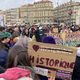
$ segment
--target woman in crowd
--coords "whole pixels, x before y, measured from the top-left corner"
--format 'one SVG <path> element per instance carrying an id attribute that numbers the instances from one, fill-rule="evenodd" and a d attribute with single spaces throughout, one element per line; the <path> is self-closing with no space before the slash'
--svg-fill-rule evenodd
<path id="1" fill-rule="evenodd" d="M 15 67 L 27 70 L 29 70 L 31 73 L 29 77 L 34 80 L 38 80 L 38 79 L 37 75 L 36 75 L 34 70 L 32 66 L 31 65 L 28 55 L 27 49 L 25 49 L 22 47 L 17 45 L 17 46 L 12 47 L 9 52 L 8 57 L 7 64 L 7 68 L 11 68 L 15 68 Z M 20 76 L 18 75 L 20 74 L 16 74 L 15 76 L 13 73 L 14 78 L 16 77 L 16 75 Z M 28 80 L 26 79 L 28 78 L 24 79 L 24 76 L 23 79 L 20 80 Z M 11 70 L 13 72 L 14 74 L 14 71 L 13 70 L 15 69 Z M 9 77 L 11 76 L 6 76 Z M 1 79 L 1 75 L 0 77 Z M 3 78 L 5 78 L 4 76 Z M 4 75 L 4 74 L 3 73 L 3 75 Z"/>
<path id="2" fill-rule="evenodd" d="M 30 37 L 29 32 L 29 28 L 24 28 L 23 33 L 25 35 L 28 37 Z"/>
<path id="3" fill-rule="evenodd" d="M 0 73 L 4 72 L 5 70 L 7 57 L 8 55 L 8 51 L 11 46 L 10 41 L 11 34 L 7 32 L 0 32 Z"/>
<path id="4" fill-rule="evenodd" d="M 14 46 L 19 45 L 26 49 L 28 46 L 28 42 L 33 40 L 29 37 L 27 36 L 29 35 L 28 30 L 26 27 L 25 29 L 22 30 L 24 31 L 22 31 L 20 36 L 19 37 L 18 41 L 16 42 Z"/>
<path id="5" fill-rule="evenodd" d="M 38 78 L 35 79 L 36 74 L 35 73 L 33 67 L 31 65 L 29 58 L 27 49 L 24 48 L 20 46 L 14 46 L 14 47 L 10 49 L 8 57 L 7 68 L 16 67 L 24 68 L 25 69 L 29 69 L 31 72 L 31 76 L 33 80 L 36 80 Z"/>

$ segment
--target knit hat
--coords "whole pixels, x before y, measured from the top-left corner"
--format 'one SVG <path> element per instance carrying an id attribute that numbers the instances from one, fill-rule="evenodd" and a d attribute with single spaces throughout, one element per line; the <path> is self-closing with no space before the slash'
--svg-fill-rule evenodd
<path id="1" fill-rule="evenodd" d="M 54 37 L 50 36 L 45 36 L 47 37 L 43 37 L 42 42 L 45 43 L 56 44 Z"/>
<path id="2" fill-rule="evenodd" d="M 11 33 L 7 32 L 0 32 L 0 38 L 9 38 L 7 37 L 11 38 L 12 37 Z"/>

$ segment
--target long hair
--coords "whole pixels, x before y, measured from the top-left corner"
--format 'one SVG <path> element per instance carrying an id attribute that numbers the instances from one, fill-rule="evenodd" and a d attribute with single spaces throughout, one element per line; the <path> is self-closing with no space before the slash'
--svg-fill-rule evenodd
<path id="1" fill-rule="evenodd" d="M 18 66 L 22 66 L 27 67 L 25 66 L 32 67 L 30 61 L 30 59 L 28 55 L 27 48 L 26 50 L 22 47 L 18 45 L 16 46 L 15 46 L 9 50 L 8 58 L 7 63 L 7 68 L 17 67 Z M 37 74 L 34 75 L 34 80 L 39 80 L 39 78 Z"/>
<path id="2" fill-rule="evenodd" d="M 30 66 L 31 68 L 31 65 L 28 54 L 27 49 L 25 50 L 23 47 L 19 46 L 15 46 L 9 50 L 9 52 L 7 62 L 7 68 L 15 67 L 20 66 Z"/>

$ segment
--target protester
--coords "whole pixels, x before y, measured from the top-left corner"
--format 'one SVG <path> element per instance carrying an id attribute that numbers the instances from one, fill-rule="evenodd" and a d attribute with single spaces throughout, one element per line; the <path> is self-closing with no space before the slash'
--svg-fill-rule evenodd
<path id="1" fill-rule="evenodd" d="M 19 40 L 19 36 L 17 37 L 13 37 L 12 41 L 15 46 L 15 43 Z"/>
<path id="2" fill-rule="evenodd" d="M 13 46 L 12 45 L 10 42 L 12 35 L 8 32 L 0 32 L 0 42 L 5 45 L 8 49 Z"/>
<path id="3" fill-rule="evenodd" d="M 7 58 L 8 54 L 8 50 L 7 49 L 1 42 L 0 45 L 0 73 L 3 73 L 5 71 Z"/>
<path id="4" fill-rule="evenodd" d="M 80 80 L 80 43 L 79 45 L 78 43 L 77 48 L 78 46 L 77 53 L 75 64 L 73 71 L 72 78 L 72 80 Z"/>
<path id="5" fill-rule="evenodd" d="M 29 28 L 24 28 L 23 33 L 25 35 L 28 37 L 30 37 L 29 34 Z"/>
<path id="6" fill-rule="evenodd" d="M 44 28 L 43 30 L 42 26 L 39 27 L 38 26 L 35 32 L 35 37 L 37 42 L 42 42 L 42 38 L 45 36 L 44 32 Z"/>
<path id="7" fill-rule="evenodd" d="M 12 47 L 9 51 L 7 64 L 7 68 L 17 67 L 30 70 L 31 74 L 30 77 L 34 80 L 38 80 L 38 79 L 32 66 L 30 62 L 28 54 L 27 49 L 25 49 L 22 47 L 17 45 L 17 46 Z M 14 75 L 14 77 L 15 77 L 15 76 Z M 35 78 L 35 76 L 36 76 L 36 77 Z"/>
<path id="8" fill-rule="evenodd" d="M 19 27 L 16 27 L 12 30 L 14 30 L 12 34 L 14 36 L 12 37 L 16 36 L 20 36 L 20 31 Z"/>
<path id="9" fill-rule="evenodd" d="M 0 26 L 0 30 L 1 32 L 5 30 L 5 27 Z"/>
<path id="10" fill-rule="evenodd" d="M 36 28 L 35 27 L 31 27 L 29 30 L 29 37 L 32 38 L 36 30 Z"/>
<path id="11" fill-rule="evenodd" d="M 11 33 L 12 35 L 14 33 L 14 29 L 13 28 L 9 28 L 4 31 Z"/>
<path id="12" fill-rule="evenodd" d="M 4 72 L 5 70 L 6 64 L 8 53 L 8 51 L 11 46 L 10 42 L 9 44 L 10 40 L 11 34 L 7 32 L 0 32 L 0 73 Z"/>

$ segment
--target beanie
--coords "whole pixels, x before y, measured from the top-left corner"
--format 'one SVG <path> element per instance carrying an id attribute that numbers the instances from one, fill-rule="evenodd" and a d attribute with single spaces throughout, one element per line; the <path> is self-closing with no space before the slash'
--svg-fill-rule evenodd
<path id="1" fill-rule="evenodd" d="M 45 43 L 56 44 L 54 37 L 50 36 L 45 36 L 44 38 L 43 36 L 42 42 Z"/>
<path id="2" fill-rule="evenodd" d="M 3 38 L 9 38 L 7 37 L 11 38 L 12 37 L 11 33 L 7 32 L 0 32 L 0 36 L 1 40 Z"/>

